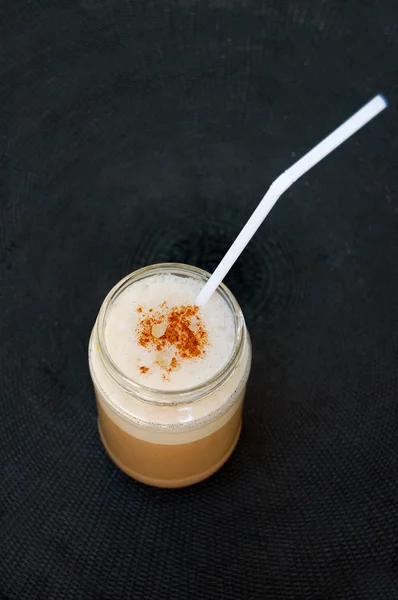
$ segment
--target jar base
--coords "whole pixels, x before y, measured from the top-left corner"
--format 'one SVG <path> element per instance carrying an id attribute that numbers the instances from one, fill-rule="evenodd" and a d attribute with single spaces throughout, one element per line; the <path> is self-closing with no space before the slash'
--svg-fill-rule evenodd
<path id="1" fill-rule="evenodd" d="M 240 436 L 242 423 L 240 422 L 236 433 L 228 450 L 218 462 L 208 469 L 198 474 L 179 479 L 171 479 L 165 480 L 148 477 L 135 471 L 129 467 L 127 467 L 113 454 L 108 445 L 103 434 L 100 421 L 98 421 L 98 428 L 101 441 L 107 453 L 116 466 L 126 474 L 136 480 L 147 485 L 160 488 L 177 488 L 186 487 L 200 482 L 208 478 L 220 469 L 227 461 L 233 452 L 236 446 Z"/>

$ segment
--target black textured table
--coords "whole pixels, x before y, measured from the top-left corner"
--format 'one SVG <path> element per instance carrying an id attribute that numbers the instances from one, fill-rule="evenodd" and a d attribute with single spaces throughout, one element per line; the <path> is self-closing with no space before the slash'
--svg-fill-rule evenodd
<path id="1" fill-rule="evenodd" d="M 225 0 L 42 0 L 2 0 L 0 11 L 1 62 L 0 67 L 0 359 L 1 363 L 0 476 L 0 596 L 2 600 L 38 600 L 379 599 L 398 598 L 398 298 L 397 95 L 398 17 L 395 2 L 300 2 Z M 157 490 L 135 483 L 115 468 L 102 449 L 96 428 L 96 411 L 87 364 L 87 340 L 101 301 L 113 284 L 134 269 L 154 262 L 181 261 L 212 270 L 275 177 L 379 91 L 387 95 L 391 107 L 288 191 L 278 203 L 226 280 L 243 308 L 252 337 L 254 356 L 240 444 L 228 464 L 208 481 L 184 490 Z"/>

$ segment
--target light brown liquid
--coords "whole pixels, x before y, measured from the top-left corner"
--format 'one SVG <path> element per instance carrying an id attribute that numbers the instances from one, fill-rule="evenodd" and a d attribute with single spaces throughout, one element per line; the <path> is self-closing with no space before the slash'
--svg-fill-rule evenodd
<path id="1" fill-rule="evenodd" d="M 193 484 L 203 480 L 218 470 L 227 460 L 236 446 L 240 434 L 242 418 L 242 410 L 240 406 L 228 422 L 209 435 L 191 443 L 168 445 L 152 443 L 135 437 L 121 429 L 106 413 L 97 398 L 99 430 L 102 442 L 108 454 L 120 469 L 130 476 L 146 484 L 161 487 L 181 487 Z"/>

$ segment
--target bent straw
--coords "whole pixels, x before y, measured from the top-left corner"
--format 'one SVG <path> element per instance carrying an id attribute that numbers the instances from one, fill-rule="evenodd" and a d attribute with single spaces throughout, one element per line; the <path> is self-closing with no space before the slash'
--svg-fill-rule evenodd
<path id="1" fill-rule="evenodd" d="M 272 184 L 246 224 L 199 294 L 196 299 L 196 305 L 201 306 L 207 302 L 226 275 L 279 198 L 293 183 L 366 124 L 389 105 L 383 95 L 378 95 L 370 101 L 292 166 L 281 174 Z"/>

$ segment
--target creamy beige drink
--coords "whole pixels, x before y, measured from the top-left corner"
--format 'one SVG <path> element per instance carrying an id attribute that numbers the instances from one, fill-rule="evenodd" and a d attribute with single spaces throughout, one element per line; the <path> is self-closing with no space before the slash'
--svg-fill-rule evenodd
<path id="1" fill-rule="evenodd" d="M 89 363 L 97 400 L 99 429 L 102 441 L 110 457 L 127 474 L 145 483 L 162 487 L 180 487 L 201 481 L 216 471 L 230 456 L 239 438 L 243 399 L 251 361 L 250 341 L 241 311 L 233 296 L 225 286 L 221 286 L 205 306 L 195 307 L 195 299 L 208 277 L 207 273 L 187 265 L 167 264 L 148 267 L 135 272 L 116 285 L 105 300 L 92 333 L 89 348 Z"/>

